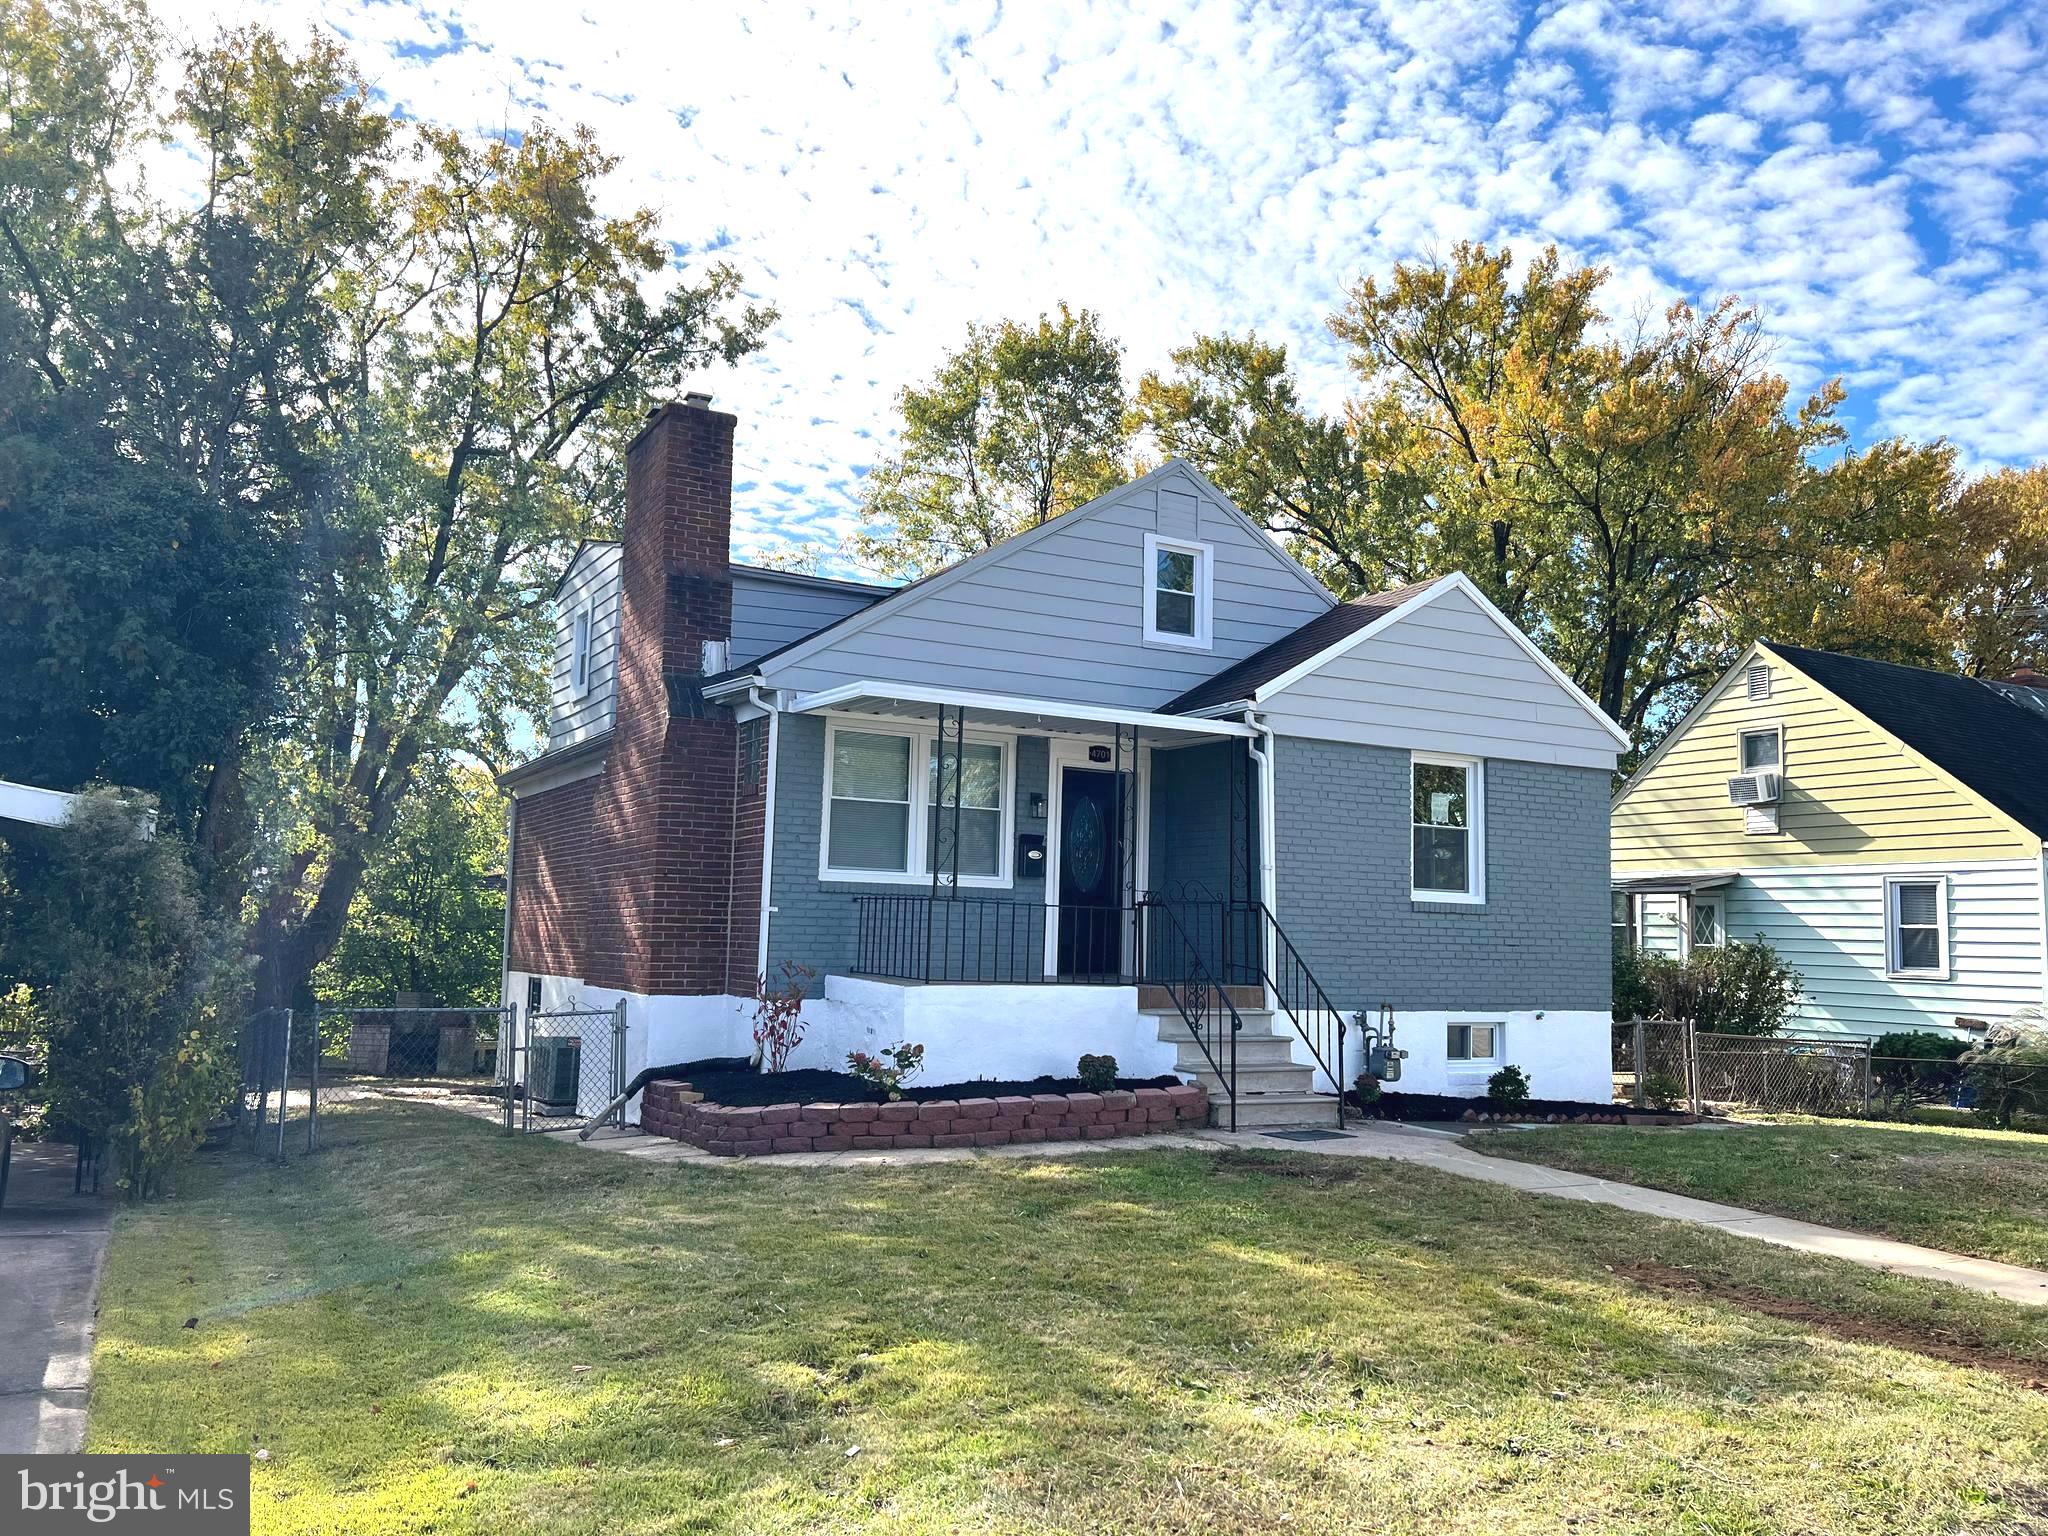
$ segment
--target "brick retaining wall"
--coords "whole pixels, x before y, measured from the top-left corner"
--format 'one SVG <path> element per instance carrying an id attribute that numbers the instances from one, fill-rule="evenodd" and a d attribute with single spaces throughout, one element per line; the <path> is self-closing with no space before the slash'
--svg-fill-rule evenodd
<path id="1" fill-rule="evenodd" d="M 955 1148 L 1105 1139 L 1201 1127 L 1207 1120 L 1206 1090 L 1200 1085 L 1087 1093 L 848 1104 L 825 1103 L 743 1107 L 690 1101 L 684 1082 L 649 1083 L 641 1100 L 641 1129 L 688 1143 L 714 1155 L 743 1156 L 790 1152 L 932 1147 Z"/>

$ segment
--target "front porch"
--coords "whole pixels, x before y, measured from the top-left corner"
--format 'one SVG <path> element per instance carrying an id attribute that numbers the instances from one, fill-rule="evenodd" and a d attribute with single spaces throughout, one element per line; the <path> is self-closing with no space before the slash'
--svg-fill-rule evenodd
<path id="1" fill-rule="evenodd" d="M 1202 1079 L 1225 1118 L 1237 1099 L 1287 1100 L 1294 1123 L 1331 1116 L 1335 1085 L 1347 1081 L 1346 1023 L 1273 919 L 1263 893 L 1270 886 L 1259 732 L 1241 722 L 862 682 L 783 704 L 819 736 L 820 799 L 798 793 L 786 816 L 818 806 L 817 897 L 845 918 L 802 917 L 806 930 L 845 933 L 823 966 L 791 944 L 776 950 L 826 973 L 826 997 L 876 1037 L 972 1051 L 964 1076 L 1071 1072 L 1079 1052 L 1107 1053 Z M 796 883 L 779 886 L 771 920 L 794 933 L 795 899 L 812 900 Z"/>

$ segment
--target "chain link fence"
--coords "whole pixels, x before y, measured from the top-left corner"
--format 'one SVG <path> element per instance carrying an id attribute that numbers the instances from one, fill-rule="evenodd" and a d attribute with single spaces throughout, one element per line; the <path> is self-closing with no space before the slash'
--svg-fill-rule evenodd
<path id="1" fill-rule="evenodd" d="M 623 1001 L 614 1007 L 536 1011 L 511 1018 L 505 1082 L 511 1087 L 504 1104 L 506 1131 L 547 1131 L 577 1128 L 603 1113 L 613 1125 L 623 1125 L 621 1101 L 624 1095 L 626 1010 Z"/>
<path id="2" fill-rule="evenodd" d="M 1637 1019 L 1614 1024 L 1612 1040 L 1615 1099 L 1643 1110 L 1698 1109 L 1694 1026 L 1688 1021 Z"/>

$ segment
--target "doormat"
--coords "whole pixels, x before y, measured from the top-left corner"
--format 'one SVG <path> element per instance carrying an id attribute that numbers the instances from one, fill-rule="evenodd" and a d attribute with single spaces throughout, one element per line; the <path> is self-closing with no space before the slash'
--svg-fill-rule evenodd
<path id="1" fill-rule="evenodd" d="M 1300 1142 L 1311 1142 L 1335 1139 L 1355 1139 L 1354 1133 L 1323 1129 L 1290 1129 L 1262 1132 L 1268 1138 Z"/>

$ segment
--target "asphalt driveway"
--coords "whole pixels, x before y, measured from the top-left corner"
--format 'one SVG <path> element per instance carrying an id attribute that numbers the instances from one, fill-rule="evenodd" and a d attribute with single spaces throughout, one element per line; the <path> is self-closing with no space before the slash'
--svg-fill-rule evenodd
<path id="1" fill-rule="evenodd" d="M 113 1213 L 112 1202 L 72 1193 L 73 1149 L 36 1143 L 16 1143 L 5 1206 L 0 1208 L 0 1454 L 76 1452 L 83 1440 L 99 1275 Z"/>

